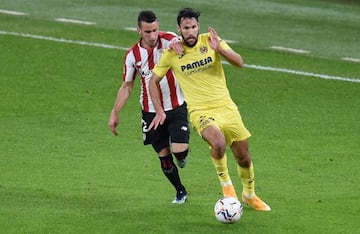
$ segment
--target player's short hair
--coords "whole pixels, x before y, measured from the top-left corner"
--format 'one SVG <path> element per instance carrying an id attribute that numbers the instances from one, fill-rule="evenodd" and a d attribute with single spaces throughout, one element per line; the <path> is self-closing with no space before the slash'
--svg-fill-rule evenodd
<path id="1" fill-rule="evenodd" d="M 141 26 L 141 22 L 152 23 L 156 21 L 157 19 L 157 18 L 154 12 L 149 10 L 143 10 L 145 11 L 141 11 L 138 16 L 138 24 L 139 28 Z"/>
<path id="2" fill-rule="evenodd" d="M 199 15 L 200 17 L 200 12 L 191 8 L 182 8 L 184 9 L 180 9 L 178 13 L 177 20 L 177 24 L 180 25 L 181 21 L 187 18 L 195 18 L 198 22 Z"/>

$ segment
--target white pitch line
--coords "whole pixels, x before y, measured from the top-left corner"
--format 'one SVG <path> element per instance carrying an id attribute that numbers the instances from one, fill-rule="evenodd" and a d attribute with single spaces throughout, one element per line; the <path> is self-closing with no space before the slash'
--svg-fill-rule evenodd
<path id="1" fill-rule="evenodd" d="M 84 45 L 98 47 L 111 49 L 126 50 L 129 48 L 117 46 L 100 43 L 95 43 L 83 41 L 67 40 L 69 39 L 58 38 L 43 36 L 30 34 L 13 32 L 1 31 L 0 29 L 0 34 L 7 35 L 18 36 L 22 37 L 29 38 L 44 40 L 57 42 L 73 44 Z"/>
<path id="2" fill-rule="evenodd" d="M 128 48 L 124 47 L 100 43 L 95 43 L 83 41 L 68 40 L 68 39 L 50 37 L 30 34 L 13 32 L 9 32 L 0 30 L 0 35 L 7 35 L 18 36 L 22 37 L 29 38 L 44 40 L 57 42 L 74 44 L 90 46 L 105 48 L 111 49 L 124 50 L 128 50 Z M 334 76 L 323 74 L 314 73 L 294 70 L 264 66 L 259 65 L 245 64 L 245 67 L 260 70 L 273 71 L 277 72 L 281 72 L 300 75 L 326 79 L 344 81 L 349 82 L 360 83 L 360 78 L 354 78 Z M 223 63 L 228 64 L 227 61 Z"/>
<path id="3" fill-rule="evenodd" d="M 137 28 L 135 27 L 126 27 L 123 29 L 130 31 L 137 31 Z"/>
<path id="4" fill-rule="evenodd" d="M 301 49 L 297 49 L 284 47 L 278 46 L 270 46 L 272 47 L 268 47 L 275 50 L 279 50 L 284 51 L 296 53 L 310 53 L 310 51 L 305 50 Z"/>
<path id="5" fill-rule="evenodd" d="M 95 25 L 96 23 L 94 22 L 84 21 L 72 19 L 60 18 L 56 18 L 55 21 L 67 23 L 81 24 L 88 25 Z"/>
<path id="6" fill-rule="evenodd" d="M 13 15 L 21 16 L 28 15 L 28 14 L 24 12 L 12 11 L 0 9 L 0 13 L 4 14 Z"/>
<path id="7" fill-rule="evenodd" d="M 224 39 L 224 41 L 230 44 L 233 43 L 237 43 L 239 41 L 230 40 L 228 39 Z"/>
<path id="8" fill-rule="evenodd" d="M 347 57 L 340 58 L 343 60 L 346 61 L 356 62 L 360 62 L 360 59 Z"/>
<path id="9" fill-rule="evenodd" d="M 269 67 L 265 66 L 255 65 L 250 65 L 246 64 L 245 67 L 261 70 L 271 71 L 288 73 L 293 74 L 305 76 L 307 76 L 319 78 L 333 80 L 347 81 L 349 82 L 360 83 L 360 78 L 356 78 L 344 77 L 334 76 L 323 74 L 314 73 L 302 71 L 286 69 L 282 68 Z"/>

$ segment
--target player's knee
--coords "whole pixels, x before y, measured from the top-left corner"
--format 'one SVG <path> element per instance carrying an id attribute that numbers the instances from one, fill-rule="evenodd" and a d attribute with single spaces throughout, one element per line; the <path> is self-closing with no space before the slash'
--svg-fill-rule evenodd
<path id="1" fill-rule="evenodd" d="M 159 156 L 159 157 L 163 157 L 169 155 L 170 153 L 170 148 L 166 147 L 162 149 L 157 151 L 155 148 L 155 152 L 156 150 L 157 152 Z"/>
<path id="2" fill-rule="evenodd" d="M 212 155 L 218 155 L 221 157 L 225 153 L 227 145 L 226 144 L 226 140 L 224 135 L 217 127 L 213 126 L 208 126 L 210 127 L 206 127 L 201 133 L 201 134 L 203 138 L 211 147 Z M 216 157 L 214 158 L 219 158 L 217 157 Z"/>
<path id="3" fill-rule="evenodd" d="M 223 155 L 225 153 L 226 149 L 226 144 L 225 139 L 219 139 L 217 140 L 216 140 L 211 143 L 211 147 L 213 151 L 220 155 Z"/>
<path id="4" fill-rule="evenodd" d="M 206 139 L 210 145 L 212 149 L 213 150 L 218 153 L 221 154 L 225 153 L 226 149 L 226 140 L 223 134 L 217 134 L 213 137 L 209 138 Z"/>
<path id="5" fill-rule="evenodd" d="M 173 158 L 171 154 L 168 155 L 164 157 L 159 157 L 161 165 L 161 167 L 164 173 L 167 174 L 171 174 L 173 171 L 175 167 L 175 166 L 173 162 Z"/>
<path id="6" fill-rule="evenodd" d="M 252 161 L 249 153 L 248 152 L 244 152 L 239 155 L 235 155 L 235 157 L 237 161 L 239 166 L 244 167 L 250 167 Z"/>
<path id="7" fill-rule="evenodd" d="M 177 160 L 182 160 L 186 158 L 188 154 L 188 151 L 190 150 L 187 149 L 181 152 L 173 152 L 173 153 Z"/>

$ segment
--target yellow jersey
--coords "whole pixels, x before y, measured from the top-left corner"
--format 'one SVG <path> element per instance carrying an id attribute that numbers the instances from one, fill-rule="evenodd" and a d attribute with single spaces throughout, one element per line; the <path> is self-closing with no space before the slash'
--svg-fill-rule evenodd
<path id="1" fill-rule="evenodd" d="M 153 71 L 157 76 L 162 77 L 167 73 L 168 69 L 172 69 L 175 74 L 183 92 L 188 105 L 189 111 L 213 108 L 225 105 L 232 101 L 227 86 L 224 72 L 221 60 L 221 55 L 210 47 L 208 39 L 210 37 L 210 33 L 199 34 L 197 44 L 193 47 L 188 47 L 183 44 L 184 50 L 184 54 L 181 56 L 177 54 L 172 50 L 166 50 L 161 57 L 158 63 L 153 70 Z M 230 48 L 225 41 L 221 41 L 221 47 L 225 50 Z"/>

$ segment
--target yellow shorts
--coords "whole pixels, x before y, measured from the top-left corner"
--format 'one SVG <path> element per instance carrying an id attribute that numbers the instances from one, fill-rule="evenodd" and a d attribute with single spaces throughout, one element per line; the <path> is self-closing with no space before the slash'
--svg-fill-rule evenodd
<path id="1" fill-rule="evenodd" d="M 240 114 L 237 107 L 234 103 L 233 103 L 219 107 L 206 109 L 194 110 L 190 112 L 190 121 L 193 127 L 198 133 L 201 137 L 201 133 L 207 126 L 214 126 L 218 128 L 224 135 L 226 139 L 226 143 L 230 146 L 234 141 L 241 141 L 246 139 L 251 136 L 250 132 L 245 127 Z"/>

